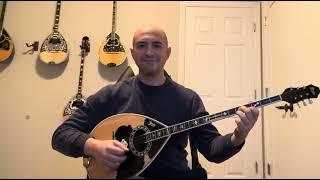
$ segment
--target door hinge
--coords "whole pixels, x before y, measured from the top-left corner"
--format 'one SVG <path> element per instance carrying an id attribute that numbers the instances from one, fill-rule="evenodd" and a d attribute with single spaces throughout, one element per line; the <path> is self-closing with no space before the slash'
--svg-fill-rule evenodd
<path id="1" fill-rule="evenodd" d="M 255 171 L 257 175 L 258 173 L 258 163 L 259 162 L 255 161 Z"/>
<path id="2" fill-rule="evenodd" d="M 264 26 L 268 26 L 268 20 L 267 16 L 264 16 Z"/>
<path id="3" fill-rule="evenodd" d="M 253 23 L 253 32 L 256 32 L 256 23 Z"/>
<path id="4" fill-rule="evenodd" d="M 271 164 L 269 162 L 267 165 L 267 174 L 270 175 L 271 175 Z"/>

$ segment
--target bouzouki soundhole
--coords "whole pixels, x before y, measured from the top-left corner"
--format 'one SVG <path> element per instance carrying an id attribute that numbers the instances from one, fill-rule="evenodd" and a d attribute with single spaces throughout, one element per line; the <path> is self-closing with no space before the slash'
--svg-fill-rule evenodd
<path id="1" fill-rule="evenodd" d="M 9 41 L 10 39 L 6 33 L 5 29 L 4 31 L 3 29 L 3 33 L 0 38 L 0 49 L 9 50 L 10 48 L 10 43 Z"/>
<path id="2" fill-rule="evenodd" d="M 144 139 L 142 135 L 151 131 L 145 126 L 139 126 L 135 128 L 134 128 L 130 135 L 129 140 L 129 147 L 132 153 L 137 156 L 142 157 L 149 152 L 150 148 L 151 148 L 152 144 L 151 142 L 145 142 L 145 137 Z"/>
<path id="3" fill-rule="evenodd" d="M 66 42 L 60 33 L 56 35 L 54 35 L 52 34 L 48 36 L 44 42 L 43 43 L 41 47 L 40 52 L 46 52 L 58 51 L 62 52 L 67 53 L 67 50 L 68 51 Z"/>

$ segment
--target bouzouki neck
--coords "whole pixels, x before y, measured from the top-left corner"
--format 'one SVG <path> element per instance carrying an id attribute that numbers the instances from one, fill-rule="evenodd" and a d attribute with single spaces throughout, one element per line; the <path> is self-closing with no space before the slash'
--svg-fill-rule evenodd
<path id="1" fill-rule="evenodd" d="M 0 36 L 2 36 L 3 28 L 4 16 L 6 7 L 6 3 L 8 2 L 4 1 L 2 3 L 2 8 L 0 20 Z"/>
<path id="2" fill-rule="evenodd" d="M 56 10 L 54 23 L 53 30 L 54 32 L 58 32 L 59 23 L 60 15 L 61 1 L 57 1 Z"/>
<path id="3" fill-rule="evenodd" d="M 78 90 L 77 96 L 82 96 L 82 87 L 83 75 L 84 63 L 84 59 L 87 53 L 90 52 L 90 46 L 89 37 L 85 36 L 84 38 L 83 36 L 81 47 L 80 45 L 81 49 L 81 56 L 80 71 L 79 75 Z"/>
<path id="4" fill-rule="evenodd" d="M 77 95 L 81 95 L 82 91 L 82 86 L 83 76 L 84 62 L 84 57 L 85 56 L 81 55 L 81 59 L 80 70 L 79 77 L 78 86 L 78 90 Z M 83 54 L 83 52 L 80 53 Z M 85 50 L 80 50 L 83 51 Z"/>
<path id="5" fill-rule="evenodd" d="M 113 1 L 113 9 L 112 24 L 112 32 L 111 39 L 114 40 L 115 39 L 116 25 L 116 12 L 117 8 L 116 10 L 117 2 L 115 1 Z"/>

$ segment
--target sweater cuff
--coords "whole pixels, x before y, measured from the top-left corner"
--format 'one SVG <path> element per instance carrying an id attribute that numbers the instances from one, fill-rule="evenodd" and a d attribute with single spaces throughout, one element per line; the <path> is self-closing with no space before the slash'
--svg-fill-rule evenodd
<path id="1" fill-rule="evenodd" d="M 80 156 L 85 156 L 84 151 L 85 142 L 90 138 L 90 135 L 88 134 L 84 134 L 86 135 L 82 135 L 81 138 L 78 139 L 76 144 L 78 145 L 79 150 L 82 150 L 78 153 L 80 153 Z"/>
<path id="2" fill-rule="evenodd" d="M 228 149 L 232 149 L 236 151 L 241 150 L 245 143 L 245 141 L 242 143 L 236 146 L 233 145 L 231 141 L 231 139 L 232 133 L 230 133 L 226 135 L 225 138 L 226 138 L 225 143 L 226 141 L 225 146 L 225 148 Z"/>

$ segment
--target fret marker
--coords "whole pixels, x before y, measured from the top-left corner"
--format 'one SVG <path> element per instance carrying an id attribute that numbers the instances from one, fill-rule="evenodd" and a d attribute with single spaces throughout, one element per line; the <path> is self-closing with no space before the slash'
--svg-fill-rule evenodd
<path id="1" fill-rule="evenodd" d="M 196 121 L 194 121 L 194 124 L 197 125 L 199 123 Z"/>

